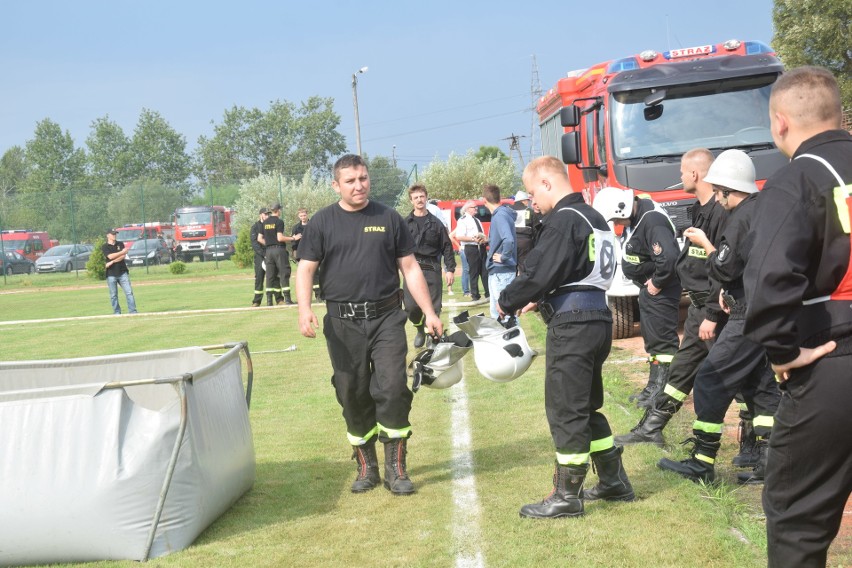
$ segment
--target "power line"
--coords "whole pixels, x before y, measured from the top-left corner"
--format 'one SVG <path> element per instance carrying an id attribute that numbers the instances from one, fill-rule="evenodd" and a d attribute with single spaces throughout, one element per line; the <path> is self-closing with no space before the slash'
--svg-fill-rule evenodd
<path id="1" fill-rule="evenodd" d="M 480 106 L 491 103 L 514 99 L 525 96 L 525 94 L 518 94 L 509 96 L 493 99 L 445 109 L 437 110 L 410 116 L 384 120 L 375 122 L 365 123 L 364 126 L 371 126 L 407 120 L 429 116 L 436 114 Z"/>

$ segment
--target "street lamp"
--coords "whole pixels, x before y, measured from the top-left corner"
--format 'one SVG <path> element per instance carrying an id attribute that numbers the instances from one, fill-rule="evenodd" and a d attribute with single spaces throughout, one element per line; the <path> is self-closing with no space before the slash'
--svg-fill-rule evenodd
<path id="1" fill-rule="evenodd" d="M 359 114 L 357 92 L 357 75 L 367 72 L 368 67 L 364 66 L 354 73 L 352 75 L 352 83 L 353 95 L 354 111 L 356 138 L 357 150 L 357 154 L 361 156 L 361 142 L 360 131 Z"/>

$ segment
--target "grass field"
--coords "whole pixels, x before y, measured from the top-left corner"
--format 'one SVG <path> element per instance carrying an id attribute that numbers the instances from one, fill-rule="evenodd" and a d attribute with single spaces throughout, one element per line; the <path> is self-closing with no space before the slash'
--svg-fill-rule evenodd
<path id="1" fill-rule="evenodd" d="M 250 303 L 253 282 L 249 273 L 225 264 L 194 263 L 187 274 L 175 278 L 163 268 L 131 272 L 140 316 L 112 317 L 105 283 L 69 275 L 12 276 L 0 288 L 0 326 L 5 360 L 43 359 L 86 356 L 247 340 L 253 355 L 255 383 L 250 413 L 257 458 L 257 478 L 254 488 L 185 550 L 150 562 L 154 566 L 214 567 L 219 566 L 537 566 L 541 565 L 746 567 L 766 565 L 765 542 L 757 488 L 723 484 L 718 488 L 702 488 L 654 467 L 663 452 L 680 456 L 680 448 L 629 447 L 624 461 L 639 500 L 629 504 L 589 503 L 584 519 L 537 521 L 518 518 L 519 506 L 542 499 L 550 490 L 554 456 L 543 408 L 544 357 L 538 357 L 527 374 L 508 384 L 496 384 L 481 378 L 469 356 L 463 381 L 449 390 L 423 389 L 414 396 L 409 471 L 418 491 L 411 497 L 394 497 L 382 488 L 359 496 L 348 492 L 355 471 L 342 417 L 329 382 L 331 373 L 323 339 L 304 339 L 298 332 L 295 308 L 242 309 Z M 634 426 L 641 413 L 625 402 L 645 370 L 633 353 L 616 345 L 605 368 L 607 399 L 605 411 L 617 433 Z M 543 350 L 544 328 L 537 316 L 523 316 L 523 326 L 533 347 Z M 665 432 L 672 443 L 687 437 L 692 416 L 683 411 Z M 724 479 L 735 477 L 729 462 L 735 450 L 730 439 L 723 448 L 719 469 Z M 134 566 L 135 562 L 102 562 L 85 566 Z M 453 309 L 445 307 L 445 322 Z"/>

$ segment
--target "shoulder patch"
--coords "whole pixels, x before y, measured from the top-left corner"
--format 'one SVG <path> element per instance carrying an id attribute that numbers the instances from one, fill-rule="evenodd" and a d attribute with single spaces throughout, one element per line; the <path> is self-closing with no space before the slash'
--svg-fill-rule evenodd
<path id="1" fill-rule="evenodd" d="M 720 247 L 717 254 L 717 259 L 720 261 L 724 261 L 728 254 L 730 249 L 728 245 L 724 242 Z"/>
<path id="2" fill-rule="evenodd" d="M 654 242 L 652 246 L 653 254 L 656 255 L 660 255 L 662 252 L 662 248 L 659 242 Z"/>

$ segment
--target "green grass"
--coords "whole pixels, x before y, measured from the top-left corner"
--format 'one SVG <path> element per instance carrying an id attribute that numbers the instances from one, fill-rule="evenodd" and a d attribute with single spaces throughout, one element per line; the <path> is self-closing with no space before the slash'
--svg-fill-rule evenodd
<path id="1" fill-rule="evenodd" d="M 623 456 L 639 500 L 630 504 L 592 503 L 583 519 L 536 521 L 518 518 L 520 505 L 542 499 L 550 492 L 554 453 L 543 409 L 544 356 L 537 358 L 526 375 L 508 384 L 495 384 L 479 376 L 469 356 L 463 390 L 422 390 L 415 395 L 409 470 L 419 492 L 407 498 L 393 497 L 384 488 L 358 496 L 348 491 L 355 472 L 339 407 L 329 382 L 331 372 L 323 339 L 308 340 L 298 333 L 297 310 L 282 308 L 206 312 L 178 311 L 248 306 L 253 288 L 252 273 L 221 263 L 217 272 L 211 263 L 194 263 L 187 274 L 178 277 L 152 267 L 150 275 L 136 269 L 131 276 L 142 316 L 27 322 L 2 325 L 4 360 L 76 357 L 248 340 L 255 371 L 251 416 L 257 459 L 257 479 L 254 488 L 185 550 L 150 562 L 154 566 L 454 566 L 458 555 L 470 557 L 480 552 L 483 566 L 535 566 L 539 565 L 747 567 L 765 565 L 765 540 L 759 508 L 759 488 L 723 487 L 709 491 L 655 468 L 662 454 L 680 456 L 676 442 L 686 437 L 693 417 L 682 411 L 665 434 L 674 445 L 662 450 L 649 446 L 629 447 Z M 111 314 L 105 283 L 73 278 L 73 274 L 13 278 L 0 289 L 0 322 Z M 641 413 L 625 403 L 645 369 L 629 352 L 615 348 L 604 371 L 608 398 L 605 410 L 616 432 L 625 432 L 636 423 Z M 467 404 L 471 432 L 472 478 L 456 479 L 453 412 Z M 525 316 L 523 324 L 532 345 L 543 352 L 544 328 L 537 316 Z M 455 505 L 459 481 L 474 483 L 478 505 Z M 722 449 L 720 476 L 733 479 L 731 441 Z M 136 562 L 101 562 L 84 566 L 137 566 Z M 68 280 L 64 285 L 41 285 L 53 278 Z"/>

